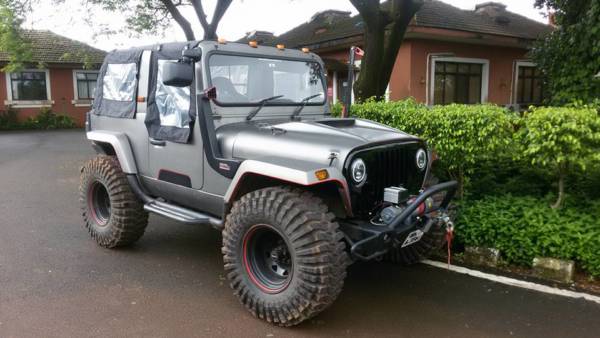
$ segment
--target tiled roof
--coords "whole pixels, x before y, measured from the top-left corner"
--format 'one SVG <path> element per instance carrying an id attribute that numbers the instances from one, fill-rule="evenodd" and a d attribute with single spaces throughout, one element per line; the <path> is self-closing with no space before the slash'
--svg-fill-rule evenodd
<path id="1" fill-rule="evenodd" d="M 436 28 L 506 36 L 532 40 L 551 30 L 551 26 L 539 22 L 501 8 L 497 15 L 489 15 L 481 11 L 460 9 L 443 2 L 435 0 L 425 1 L 410 26 Z M 297 27 L 273 39 L 271 43 L 283 43 L 290 47 L 300 47 L 359 35 L 363 33 L 363 22 L 359 15 L 351 17 L 349 16 L 340 18 L 327 22 L 323 20 L 312 20 Z"/>
<path id="2" fill-rule="evenodd" d="M 65 37 L 46 30 L 23 30 L 21 36 L 31 45 L 32 62 L 37 63 L 82 63 L 100 64 L 103 62 L 106 52 L 102 50 L 92 47 L 84 43 L 74 40 Z M 0 62 L 9 60 L 8 52 L 0 51 Z"/>

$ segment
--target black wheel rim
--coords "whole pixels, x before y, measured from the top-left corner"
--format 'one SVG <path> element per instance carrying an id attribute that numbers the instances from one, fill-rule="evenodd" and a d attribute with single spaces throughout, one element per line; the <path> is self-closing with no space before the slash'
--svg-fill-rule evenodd
<path id="1" fill-rule="evenodd" d="M 245 235 L 243 245 L 243 255 L 245 267 L 250 279 L 258 288 L 267 293 L 274 294 L 284 291 L 290 283 L 293 270 L 293 260 L 287 243 L 279 231 L 268 225 L 260 224 L 252 227 Z"/>
<path id="2" fill-rule="evenodd" d="M 96 223 L 100 226 L 106 226 L 110 218 L 111 207 L 109 194 L 106 188 L 102 183 L 98 182 L 94 182 L 90 187 L 88 199 L 91 213 L 92 217 Z"/>

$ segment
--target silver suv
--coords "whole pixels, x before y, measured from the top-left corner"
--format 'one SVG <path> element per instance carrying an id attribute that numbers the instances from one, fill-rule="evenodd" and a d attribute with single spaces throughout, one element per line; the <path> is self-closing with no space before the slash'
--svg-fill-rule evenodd
<path id="1" fill-rule="evenodd" d="M 445 211 L 456 189 L 456 181 L 424 187 L 431 165 L 431 155 L 422 139 L 380 124 L 356 118 L 332 118 L 326 98 L 326 80 L 322 59 L 309 51 L 210 41 L 165 44 L 110 52 L 101 68 L 93 108 L 87 115 L 86 134 L 99 155 L 82 166 L 80 196 L 85 226 L 100 246 L 112 248 L 131 244 L 142 237 L 151 212 L 183 223 L 209 225 L 221 231 L 224 266 L 235 294 L 254 316 L 284 326 L 295 325 L 317 314 L 331 304 L 341 292 L 348 264 L 356 260 L 388 259 L 405 264 L 417 262 L 443 243 L 446 229 L 451 225 Z"/>

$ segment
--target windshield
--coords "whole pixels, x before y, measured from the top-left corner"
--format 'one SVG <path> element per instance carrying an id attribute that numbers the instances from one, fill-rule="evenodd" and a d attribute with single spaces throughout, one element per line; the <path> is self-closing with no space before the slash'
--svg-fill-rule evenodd
<path id="1" fill-rule="evenodd" d="M 281 97 L 271 101 L 267 104 L 303 104 L 302 100 L 309 96 L 317 95 L 309 104 L 323 104 L 325 99 L 321 67 L 319 63 L 310 61 L 301 61 L 215 54 L 209 58 L 210 77 L 212 85 L 217 88 L 217 99 L 220 103 L 235 104 L 258 104 L 263 99 L 281 95 Z"/>

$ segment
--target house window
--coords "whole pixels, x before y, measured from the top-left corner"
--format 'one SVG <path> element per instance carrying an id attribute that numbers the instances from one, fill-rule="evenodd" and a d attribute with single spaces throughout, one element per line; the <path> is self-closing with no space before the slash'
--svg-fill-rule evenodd
<path id="1" fill-rule="evenodd" d="M 469 104 L 475 104 L 487 101 L 488 79 L 488 74 L 489 64 L 487 60 L 463 58 L 451 57 L 436 57 L 432 59 L 431 68 L 430 96 L 429 103 L 442 105 L 454 103 Z"/>
<path id="2" fill-rule="evenodd" d="M 77 70 L 74 71 L 75 91 L 75 96 L 76 100 L 91 100 L 94 98 L 97 81 L 98 76 L 98 72 L 92 71 L 81 71 Z"/>
<path id="3" fill-rule="evenodd" d="M 516 73 L 517 73 L 515 91 L 515 103 L 525 106 L 534 105 L 539 105 L 542 103 L 544 96 L 544 91 L 543 78 L 540 70 L 533 63 L 527 62 L 517 62 Z"/>
<path id="4" fill-rule="evenodd" d="M 9 73 L 9 82 L 10 84 L 9 89 L 10 99 L 14 101 L 44 101 L 49 99 L 49 96 L 47 82 L 47 71 L 22 71 L 22 72 Z"/>

